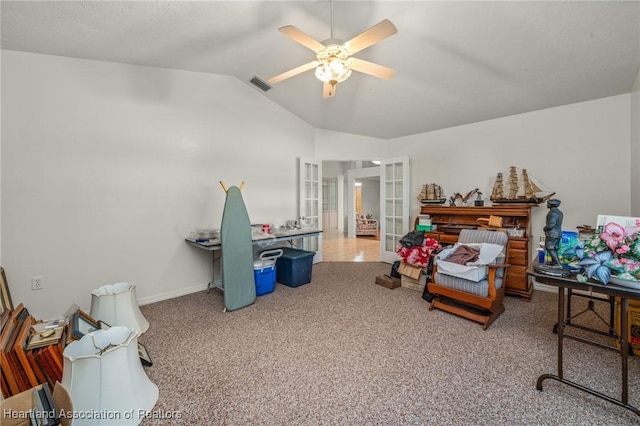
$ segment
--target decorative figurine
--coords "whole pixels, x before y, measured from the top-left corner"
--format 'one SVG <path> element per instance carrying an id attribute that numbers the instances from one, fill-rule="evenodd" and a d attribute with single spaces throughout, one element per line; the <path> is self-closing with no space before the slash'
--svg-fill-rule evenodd
<path id="1" fill-rule="evenodd" d="M 561 201 L 557 199 L 551 199 L 546 203 L 549 210 L 546 217 L 546 224 L 543 229 L 545 232 L 545 248 L 551 258 L 551 262 L 547 264 L 553 266 L 562 267 L 558 257 L 559 244 L 562 237 L 562 231 L 563 213 L 557 208 L 561 203 Z"/>
<path id="2" fill-rule="evenodd" d="M 478 191 L 477 194 L 476 200 L 474 201 L 474 205 L 477 206 L 484 206 L 484 202 L 482 198 L 482 193 Z"/>
<path id="3" fill-rule="evenodd" d="M 449 206 L 465 206 L 469 205 L 469 201 L 473 195 L 477 194 L 476 206 L 478 200 L 482 201 L 481 196 L 482 198 L 482 194 L 477 187 L 476 189 L 470 191 L 464 195 L 460 193 L 456 193 L 450 197 L 449 202 Z"/>
<path id="4" fill-rule="evenodd" d="M 558 253 L 559 246 L 562 235 L 562 230 L 563 214 L 558 208 L 562 201 L 556 199 L 551 199 L 546 202 L 549 209 L 546 218 L 546 224 L 543 229 L 545 233 L 545 249 L 551 258 L 550 262 L 544 265 L 535 265 L 534 269 L 539 272 L 554 275 L 566 276 L 571 273 L 563 267 L 559 260 Z"/>

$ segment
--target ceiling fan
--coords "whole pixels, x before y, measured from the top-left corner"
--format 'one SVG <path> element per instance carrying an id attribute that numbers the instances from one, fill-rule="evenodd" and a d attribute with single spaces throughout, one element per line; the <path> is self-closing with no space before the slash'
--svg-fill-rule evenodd
<path id="1" fill-rule="evenodd" d="M 356 53 L 379 42 L 388 37 L 397 33 L 397 29 L 392 22 L 386 19 L 357 35 L 347 42 L 334 38 L 333 33 L 333 0 L 330 4 L 331 14 L 331 38 L 322 42 L 317 41 L 307 34 L 292 25 L 288 25 L 277 29 L 282 33 L 296 42 L 314 51 L 317 59 L 273 77 L 268 80 L 268 84 L 275 84 L 306 71 L 314 69 L 316 77 L 323 82 L 323 98 L 329 98 L 335 95 L 337 83 L 345 81 L 350 75 L 353 70 L 384 79 L 391 79 L 395 73 L 393 69 L 367 61 L 352 57 Z"/>

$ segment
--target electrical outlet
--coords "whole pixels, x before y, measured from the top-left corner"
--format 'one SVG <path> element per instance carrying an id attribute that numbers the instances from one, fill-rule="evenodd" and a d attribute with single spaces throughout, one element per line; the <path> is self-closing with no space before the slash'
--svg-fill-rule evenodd
<path id="1" fill-rule="evenodd" d="M 42 276 L 35 276 L 33 277 L 32 278 L 32 291 L 39 290 L 41 290 L 43 287 L 44 281 L 44 277 Z"/>

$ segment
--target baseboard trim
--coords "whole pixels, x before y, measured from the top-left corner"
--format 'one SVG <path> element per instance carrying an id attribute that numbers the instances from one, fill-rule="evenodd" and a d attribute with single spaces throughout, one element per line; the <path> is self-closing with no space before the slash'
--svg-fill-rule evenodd
<path id="1" fill-rule="evenodd" d="M 202 291 L 208 289 L 208 284 L 207 283 L 167 292 L 152 296 L 137 299 L 140 306 L 167 300 L 186 295 Z"/>
<path id="2" fill-rule="evenodd" d="M 574 295 L 578 295 L 587 296 L 597 299 L 608 300 L 608 296 L 604 294 L 591 292 L 587 290 L 575 289 L 572 291 Z M 543 291 L 548 292 L 558 293 L 558 288 L 553 286 L 548 285 L 539 283 L 534 280 L 533 286 L 535 290 Z"/>
<path id="3" fill-rule="evenodd" d="M 533 285 L 534 290 L 549 292 L 557 293 L 558 292 L 558 288 L 556 287 L 540 283 L 534 280 Z"/>

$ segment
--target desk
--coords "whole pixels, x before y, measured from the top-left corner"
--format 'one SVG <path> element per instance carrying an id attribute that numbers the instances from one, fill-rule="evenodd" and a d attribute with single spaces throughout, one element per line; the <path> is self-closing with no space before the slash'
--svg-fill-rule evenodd
<path id="1" fill-rule="evenodd" d="M 543 374 L 538 378 L 536 388 L 541 391 L 544 380 L 553 379 L 630 410 L 640 417 L 640 410 L 628 404 L 628 364 L 629 344 L 627 339 L 628 331 L 628 313 L 629 299 L 640 300 L 640 290 L 620 286 L 610 283 L 606 285 L 590 280 L 586 283 L 581 283 L 576 280 L 575 275 L 564 277 L 556 277 L 536 272 L 532 266 L 527 269 L 527 274 L 540 283 L 553 286 L 558 288 L 558 318 L 557 337 L 558 341 L 557 364 L 557 374 Z M 621 354 L 622 384 L 622 394 L 619 400 L 564 378 L 563 373 L 563 338 L 567 338 L 603 348 L 617 351 Z M 606 295 L 612 298 L 617 297 L 621 299 L 620 333 L 612 335 L 620 341 L 620 348 L 591 340 L 564 332 L 567 321 L 564 314 L 565 304 L 565 288 L 569 291 L 576 290 L 583 290 Z"/>
<path id="2" fill-rule="evenodd" d="M 304 249 L 304 238 L 311 237 L 319 235 L 322 231 L 317 229 L 292 229 L 279 231 L 273 234 L 261 234 L 253 237 L 253 245 L 266 246 L 279 242 L 286 241 L 293 247 L 295 247 L 293 240 L 302 239 L 302 243 L 299 248 Z M 223 291 L 222 272 L 221 264 L 222 252 L 221 241 L 217 239 L 199 242 L 188 238 L 184 241 L 194 246 L 212 253 L 212 264 L 213 266 L 212 279 L 207 286 L 207 293 L 214 287 L 218 288 Z"/>

